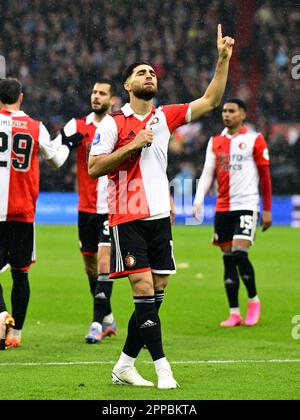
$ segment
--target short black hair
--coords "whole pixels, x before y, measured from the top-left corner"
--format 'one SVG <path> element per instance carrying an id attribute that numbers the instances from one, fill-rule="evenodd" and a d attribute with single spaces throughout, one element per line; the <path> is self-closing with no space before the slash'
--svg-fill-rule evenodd
<path id="1" fill-rule="evenodd" d="M 231 98 L 227 100 L 223 103 L 225 104 L 226 103 L 233 103 L 237 104 L 239 108 L 244 110 L 245 113 L 247 113 L 247 107 L 246 103 L 242 100 L 237 98 Z"/>
<path id="2" fill-rule="evenodd" d="M 139 61 L 141 62 L 136 62 L 130 65 L 123 71 L 122 76 L 122 83 L 124 84 L 129 77 L 130 77 L 133 72 L 135 68 L 141 65 L 147 65 L 151 67 L 153 66 L 148 62 L 146 61 Z"/>
<path id="3" fill-rule="evenodd" d="M 116 85 L 111 79 L 105 78 L 96 78 L 94 84 L 98 83 L 99 84 L 109 84 L 110 86 L 110 90 L 111 96 L 116 96 L 117 94 L 117 90 Z"/>
<path id="4" fill-rule="evenodd" d="M 17 102 L 19 97 L 22 92 L 22 85 L 18 79 L 12 78 L 8 78 L 4 79 L 0 79 L 0 101 L 4 104 L 10 104 L 8 105 L 14 104 Z"/>

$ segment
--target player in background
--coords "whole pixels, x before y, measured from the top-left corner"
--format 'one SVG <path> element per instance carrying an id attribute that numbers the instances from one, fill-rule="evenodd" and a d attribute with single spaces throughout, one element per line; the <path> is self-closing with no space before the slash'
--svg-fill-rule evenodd
<path id="1" fill-rule="evenodd" d="M 211 186 L 216 172 L 218 187 L 218 194 L 216 207 L 215 222 L 214 244 L 220 247 L 223 254 L 225 287 L 230 307 L 230 315 L 228 319 L 221 323 L 221 327 L 235 327 L 243 324 L 243 319 L 240 313 L 238 296 L 239 290 L 239 277 L 241 277 L 249 295 L 248 309 L 245 321 L 246 325 L 253 326 L 259 322 L 261 310 L 261 304 L 257 293 L 254 269 L 248 255 L 250 248 L 254 241 L 258 218 L 260 210 L 260 202 L 259 185 L 261 191 L 263 203 L 263 210 L 261 220 L 262 230 L 265 231 L 271 226 L 272 220 L 271 210 L 272 190 L 269 166 L 269 152 L 265 139 L 261 133 L 249 131 L 244 125 L 247 109 L 245 103 L 238 99 L 230 99 L 223 105 L 222 116 L 225 128 L 221 134 L 211 138 L 208 144 L 205 164 L 198 186 L 194 204 L 193 214 L 198 220 L 203 212 L 204 198 Z"/>
<path id="2" fill-rule="evenodd" d="M 10 265 L 13 284 L 11 295 L 12 317 L 8 312 L 3 296 L 3 290 L 0 284 L 0 329 L 1 349 L 8 347 L 18 347 L 21 343 L 21 336 L 29 301 L 30 291 L 28 271 L 35 258 L 34 229 L 34 222 L 36 206 L 39 190 L 39 161 L 38 152 L 40 151 L 44 159 L 55 168 L 59 168 L 67 159 L 71 149 L 77 146 L 83 137 L 79 133 L 67 138 L 62 130 L 62 145 L 57 149 L 52 145 L 49 132 L 41 122 L 34 120 L 20 110 L 23 100 L 22 86 L 17 79 L 8 78 L 0 80 L 0 201 L 0 271 Z"/>
<path id="3" fill-rule="evenodd" d="M 113 383 L 139 386 L 153 386 L 152 382 L 145 380 L 137 371 L 134 365 L 139 352 L 145 344 L 150 353 L 157 373 L 159 389 L 172 389 L 178 387 L 163 349 L 160 318 L 158 313 L 164 297 L 164 289 L 168 283 L 169 275 L 176 272 L 173 250 L 170 215 L 170 201 L 169 184 L 166 173 L 168 145 L 171 133 L 179 126 L 198 119 L 220 104 L 225 89 L 234 40 L 228 37 L 223 38 L 220 24 L 218 30 L 218 50 L 219 56 L 214 77 L 203 96 L 189 104 L 163 106 L 156 109 L 153 105 L 153 99 L 157 92 L 157 77 L 153 68 L 148 62 L 140 62 L 130 65 L 123 74 L 123 85 L 131 100 L 120 111 L 104 118 L 97 128 L 89 159 L 89 173 L 94 179 L 109 173 L 109 218 L 112 241 L 111 264 L 110 278 L 129 277 L 135 305 L 135 309 L 129 321 L 126 342 L 120 357 L 112 372 Z"/>
<path id="4" fill-rule="evenodd" d="M 116 335 L 116 326 L 111 308 L 111 297 L 113 285 L 113 280 L 109 279 L 110 261 L 110 238 L 108 221 L 107 192 L 108 177 L 104 176 L 94 180 L 88 174 L 88 158 L 93 138 L 97 127 L 106 114 L 110 114 L 116 101 L 116 89 L 111 80 L 100 79 L 94 84 L 91 95 L 91 113 L 84 118 L 74 118 L 65 125 L 64 130 L 69 136 L 80 132 L 84 137 L 82 143 L 76 150 L 78 191 L 79 196 L 78 211 L 78 227 L 80 247 L 93 301 L 93 319 L 88 333 L 85 338 L 87 343 L 92 344 L 98 343 L 107 336 Z M 61 135 L 54 140 L 55 145 L 61 145 Z"/>

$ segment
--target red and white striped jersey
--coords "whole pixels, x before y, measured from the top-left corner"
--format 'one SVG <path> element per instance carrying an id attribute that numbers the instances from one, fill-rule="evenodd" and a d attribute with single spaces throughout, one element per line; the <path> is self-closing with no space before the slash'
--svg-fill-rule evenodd
<path id="1" fill-rule="evenodd" d="M 85 136 L 82 141 L 82 143 L 76 150 L 77 172 L 78 192 L 79 196 L 78 211 L 90 213 L 108 214 L 107 197 L 107 190 L 108 180 L 107 176 L 101 177 L 97 180 L 92 179 L 88 174 L 88 158 L 92 143 L 98 123 L 94 118 L 94 112 L 85 117 L 76 119 L 74 118 L 65 125 L 64 130 L 67 136 L 73 135 L 78 132 Z M 58 146 L 61 141 L 61 136 L 58 136 L 54 141 Z"/>
<path id="2" fill-rule="evenodd" d="M 221 134 L 211 138 L 208 145 L 205 164 L 205 167 L 215 168 L 217 177 L 218 187 L 218 195 L 216 209 L 217 212 L 221 212 L 241 210 L 247 210 L 260 211 L 260 205 L 259 182 L 260 181 L 258 169 L 261 166 L 269 166 L 269 151 L 265 140 L 262 134 L 248 131 L 244 126 L 239 133 L 235 135 L 229 135 L 226 127 Z"/>
<path id="3" fill-rule="evenodd" d="M 109 218 L 110 226 L 140 219 L 167 217 L 170 213 L 170 200 L 168 179 L 166 174 L 168 145 L 171 133 L 180 126 L 189 122 L 191 113 L 189 104 L 177 105 L 170 105 L 157 108 L 153 107 L 151 112 L 143 118 L 135 114 L 130 104 L 126 104 L 120 111 L 104 118 L 97 128 L 90 154 L 95 156 L 103 154 L 109 154 L 131 142 L 142 129 L 152 129 L 154 136 L 152 145 L 134 153 L 115 170 L 109 174 L 108 197 Z"/>
<path id="4" fill-rule="evenodd" d="M 50 135 L 46 128 L 41 122 L 34 120 L 21 111 L 10 111 L 4 109 L 0 111 L 0 222 L 10 221 L 34 223 L 36 204 L 39 192 L 39 162 L 38 151 L 40 150 L 44 159 L 49 160 L 53 159 L 58 153 L 57 149 L 53 146 L 50 139 Z M 65 161 L 69 152 L 66 147 L 64 159 Z"/>

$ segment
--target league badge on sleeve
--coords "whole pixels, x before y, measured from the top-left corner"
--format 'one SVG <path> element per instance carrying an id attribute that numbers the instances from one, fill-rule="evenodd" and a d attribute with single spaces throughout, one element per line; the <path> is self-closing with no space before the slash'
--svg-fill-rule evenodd
<path id="1" fill-rule="evenodd" d="M 93 146 L 95 146 L 99 144 L 101 140 L 101 136 L 100 133 L 96 133 L 93 140 Z"/>

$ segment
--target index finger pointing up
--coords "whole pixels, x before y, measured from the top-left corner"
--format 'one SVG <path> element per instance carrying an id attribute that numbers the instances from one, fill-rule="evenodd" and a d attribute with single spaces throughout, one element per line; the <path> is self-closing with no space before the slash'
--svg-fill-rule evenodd
<path id="1" fill-rule="evenodd" d="M 217 28 L 218 34 L 218 40 L 221 40 L 223 38 L 222 33 L 222 25 L 220 24 L 218 24 L 218 30 Z"/>

